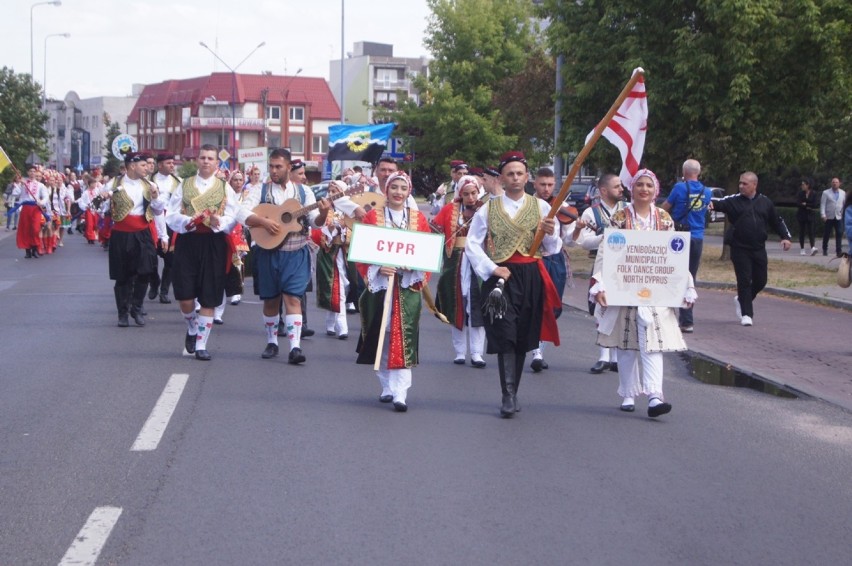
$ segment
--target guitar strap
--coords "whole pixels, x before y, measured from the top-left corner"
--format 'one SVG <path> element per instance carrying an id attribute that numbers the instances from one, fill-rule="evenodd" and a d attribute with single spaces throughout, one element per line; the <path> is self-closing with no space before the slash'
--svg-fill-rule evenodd
<path id="1" fill-rule="evenodd" d="M 260 202 L 263 203 L 269 203 L 274 204 L 269 187 L 271 187 L 271 183 L 263 183 L 262 188 Z M 305 195 L 304 185 L 299 184 L 295 186 L 298 187 L 300 204 L 303 206 L 305 205 L 306 193 Z"/>

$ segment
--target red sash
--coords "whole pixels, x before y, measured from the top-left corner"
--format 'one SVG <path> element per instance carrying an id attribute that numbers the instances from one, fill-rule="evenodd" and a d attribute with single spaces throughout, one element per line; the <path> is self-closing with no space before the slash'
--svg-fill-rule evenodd
<path id="1" fill-rule="evenodd" d="M 153 222 L 148 222 L 143 215 L 127 215 L 122 221 L 114 223 L 111 229 L 118 232 L 136 232 L 148 229 L 150 232 L 155 243 L 158 241 L 158 233 L 156 227 Z"/>

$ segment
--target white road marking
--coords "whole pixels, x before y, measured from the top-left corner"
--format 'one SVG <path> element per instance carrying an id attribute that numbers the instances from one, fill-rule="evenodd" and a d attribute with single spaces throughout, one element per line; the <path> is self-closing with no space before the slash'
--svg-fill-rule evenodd
<path id="1" fill-rule="evenodd" d="M 103 506 L 95 508 L 59 563 L 59 566 L 82 565 L 94 565 L 110 534 L 122 512 L 122 507 Z"/>
<path id="2" fill-rule="evenodd" d="M 135 451 L 151 451 L 157 448 L 188 380 L 188 374 L 172 374 L 165 388 L 140 432 L 130 450 Z"/>

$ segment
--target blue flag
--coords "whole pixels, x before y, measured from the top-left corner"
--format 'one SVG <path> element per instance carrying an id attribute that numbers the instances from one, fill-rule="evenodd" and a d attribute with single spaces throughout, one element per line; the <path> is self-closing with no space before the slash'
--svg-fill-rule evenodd
<path id="1" fill-rule="evenodd" d="M 393 122 L 386 124 L 364 125 L 334 125 L 329 127 L 329 148 L 327 160 L 331 161 L 348 160 L 355 160 L 376 163 L 386 149 L 395 125 Z"/>

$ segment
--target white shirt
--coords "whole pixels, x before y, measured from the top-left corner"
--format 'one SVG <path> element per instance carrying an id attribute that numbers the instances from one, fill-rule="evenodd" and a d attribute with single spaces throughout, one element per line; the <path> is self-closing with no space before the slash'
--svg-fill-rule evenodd
<path id="1" fill-rule="evenodd" d="M 488 213 L 490 205 L 480 207 L 472 220 L 468 232 L 465 252 L 474 270 L 483 281 L 491 277 L 497 265 L 486 255 L 484 246 L 488 231 Z M 542 241 L 541 250 L 543 255 L 551 255 L 559 251 L 562 243 L 557 229 L 554 233 L 545 235 Z M 504 210 L 510 218 L 514 219 L 518 213 L 525 199 L 523 197 L 516 201 L 504 194 L 491 200 L 501 199 Z M 541 199 L 536 199 L 542 219 L 550 212 L 550 206 Z"/>
<path id="2" fill-rule="evenodd" d="M 261 204 L 262 185 L 258 185 L 253 187 L 244 189 L 245 196 L 242 199 L 241 210 L 236 220 L 244 225 L 246 219 L 253 214 L 252 211 L 257 205 Z M 274 204 L 279 205 L 290 199 L 294 199 L 299 200 L 300 194 L 296 186 L 291 182 L 287 182 L 283 188 L 280 184 L 271 183 L 268 190 L 271 196 L 271 201 Z M 316 198 L 312 190 L 308 187 L 304 185 L 305 200 L 303 206 L 307 206 L 317 203 Z M 310 225 L 320 229 L 323 225 L 315 222 L 319 215 L 319 210 L 316 208 L 308 212 L 307 217 Z M 269 194 L 266 199 L 270 199 Z"/>
<path id="3" fill-rule="evenodd" d="M 122 178 L 121 189 L 130 197 L 134 204 L 133 208 L 129 211 L 128 215 L 133 215 L 140 216 L 145 214 L 144 201 L 144 185 L 142 179 L 131 179 L 126 176 Z M 166 200 L 163 196 L 158 196 L 158 199 L 151 199 L 151 209 L 156 214 L 162 212 L 165 206 Z M 109 187 L 110 191 L 115 190 L 117 179 L 110 182 Z"/>
<path id="4" fill-rule="evenodd" d="M 183 183 L 173 191 L 166 208 L 166 225 L 177 233 L 186 233 L 188 224 L 193 218 L 182 213 L 183 193 Z M 231 187 L 225 184 L 226 200 L 224 213 L 219 217 L 219 226 L 210 229 L 214 232 L 230 233 L 237 221 L 236 217 L 241 211 L 235 195 Z M 196 174 L 194 181 L 198 191 L 202 194 L 211 188 L 218 179 L 213 174 L 205 180 Z"/>
<path id="5" fill-rule="evenodd" d="M 569 230 L 564 238 L 566 245 L 571 246 L 577 246 L 589 251 L 598 249 L 599 246 L 603 239 L 603 233 L 597 234 L 595 224 L 595 215 L 592 207 L 587 207 L 581 216 L 582 221 L 588 225 L 581 230 L 576 242 L 573 238 L 573 229 Z M 605 221 L 620 209 L 618 201 L 613 207 L 609 207 L 602 199 L 599 205 L 607 212 L 601 214 Z"/>
<path id="6" fill-rule="evenodd" d="M 21 193 L 20 203 L 35 202 L 42 206 L 47 206 L 49 198 L 48 188 L 40 182 L 29 180 L 23 181 L 24 187 Z"/>

